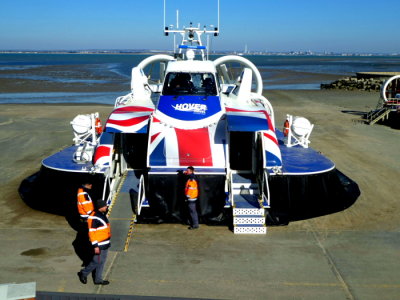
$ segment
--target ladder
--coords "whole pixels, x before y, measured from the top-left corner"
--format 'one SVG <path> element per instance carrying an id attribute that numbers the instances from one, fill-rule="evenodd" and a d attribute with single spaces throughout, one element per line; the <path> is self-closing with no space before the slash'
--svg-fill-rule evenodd
<path id="1" fill-rule="evenodd" d="M 241 173 L 231 173 L 231 192 L 233 211 L 233 218 L 234 234 L 266 234 L 267 230 L 265 223 L 265 210 L 259 200 L 260 198 L 260 194 L 258 184 L 254 175 L 250 173 Z"/>

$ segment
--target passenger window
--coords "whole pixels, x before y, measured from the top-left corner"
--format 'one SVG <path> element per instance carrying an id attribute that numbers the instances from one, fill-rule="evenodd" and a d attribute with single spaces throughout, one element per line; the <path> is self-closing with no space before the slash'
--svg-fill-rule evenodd
<path id="1" fill-rule="evenodd" d="M 214 76 L 212 73 L 186 73 L 182 72 L 178 73 L 172 72 L 167 75 L 164 85 L 163 91 L 163 95 L 194 95 L 213 96 L 217 95 L 217 93 Z"/>

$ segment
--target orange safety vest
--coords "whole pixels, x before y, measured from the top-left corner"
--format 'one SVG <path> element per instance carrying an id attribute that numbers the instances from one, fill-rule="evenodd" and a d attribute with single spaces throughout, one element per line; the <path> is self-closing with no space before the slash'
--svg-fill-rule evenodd
<path id="1" fill-rule="evenodd" d="M 109 221 L 105 215 L 96 211 L 93 211 L 88 218 L 89 238 L 91 242 L 93 247 L 98 247 L 102 249 L 107 249 L 110 245 L 111 232 L 110 227 Z"/>
<path id="2" fill-rule="evenodd" d="M 84 218 L 88 218 L 91 213 L 93 212 L 94 208 L 93 202 L 92 201 L 89 195 L 82 186 L 78 189 L 77 196 L 77 201 L 78 211 L 81 217 Z"/>
<path id="3" fill-rule="evenodd" d="M 197 200 L 198 194 L 198 184 L 196 180 L 194 179 L 189 179 L 186 184 L 185 190 L 185 194 L 189 201 L 192 201 Z"/>

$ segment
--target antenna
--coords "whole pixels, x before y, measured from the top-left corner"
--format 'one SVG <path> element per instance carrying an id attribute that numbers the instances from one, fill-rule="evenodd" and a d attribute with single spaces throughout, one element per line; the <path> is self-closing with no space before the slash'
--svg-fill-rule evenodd
<path id="1" fill-rule="evenodd" d="M 164 0 L 164 4 L 163 19 L 163 24 L 164 30 L 166 28 L 165 24 L 166 18 L 166 0 Z"/>
<path id="2" fill-rule="evenodd" d="M 217 15 L 218 20 L 217 23 L 218 21 L 217 26 L 218 26 L 217 29 L 219 35 L 220 21 L 220 0 L 218 0 L 217 3 L 219 4 L 217 4 L 218 6 L 217 11 L 218 17 Z"/>
<path id="3" fill-rule="evenodd" d="M 201 27 L 199 22 L 197 26 L 193 26 L 193 22 L 190 22 L 189 28 L 184 26 L 179 30 L 179 10 L 176 10 L 176 28 L 172 25 L 166 26 L 166 0 L 164 0 L 164 35 L 168 37 L 169 33 L 174 33 L 174 45 L 173 49 L 176 56 L 183 57 L 183 48 L 187 52 L 189 48 L 193 53 L 193 50 L 199 50 L 204 61 L 206 55 L 207 59 L 209 54 L 208 48 L 209 44 L 209 35 L 219 36 L 220 12 L 220 0 L 217 0 L 217 15 L 218 20 L 217 27 L 212 24 L 210 30 L 207 30 L 207 26 Z M 179 47 L 179 53 L 175 53 L 176 49 L 176 33 L 182 36 L 181 44 Z M 207 47 L 203 46 L 201 37 L 203 34 L 207 34 Z"/>
<path id="4" fill-rule="evenodd" d="M 179 32 L 179 10 L 176 11 L 176 29 L 174 30 L 170 30 L 169 26 L 166 26 L 166 0 L 163 1 L 164 4 L 163 15 L 163 27 L 165 36 L 168 36 L 170 32 Z M 217 0 L 217 27 L 214 27 L 214 30 L 204 31 L 204 33 L 211 33 L 215 36 L 219 36 L 220 20 L 220 0 Z M 199 29 L 200 28 L 200 24 L 198 24 Z M 192 24 L 189 26 L 192 27 Z M 185 28 L 186 27 L 182 28 L 185 29 Z"/>

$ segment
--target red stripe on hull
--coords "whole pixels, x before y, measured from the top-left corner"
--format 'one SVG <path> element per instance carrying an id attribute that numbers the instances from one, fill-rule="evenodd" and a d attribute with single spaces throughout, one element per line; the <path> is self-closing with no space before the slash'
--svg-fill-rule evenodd
<path id="1" fill-rule="evenodd" d="M 209 134 L 208 128 L 195 129 L 191 130 L 186 130 L 175 128 L 178 143 L 179 153 L 179 160 L 181 166 L 188 166 L 192 165 L 197 166 L 213 166 L 211 147 Z"/>
<path id="2" fill-rule="evenodd" d="M 267 133 L 264 133 L 264 136 L 272 141 L 277 145 L 278 145 L 278 142 L 276 138 L 271 135 Z"/>
<path id="3" fill-rule="evenodd" d="M 153 143 L 155 139 L 159 136 L 160 132 L 158 133 L 157 133 L 151 136 L 151 143 Z"/>
<path id="4" fill-rule="evenodd" d="M 109 146 L 98 146 L 94 155 L 94 157 L 93 162 L 96 163 L 98 159 L 105 156 L 109 156 L 111 152 L 110 150 L 111 150 Z"/>
<path id="5" fill-rule="evenodd" d="M 107 122 L 107 124 L 113 124 L 126 127 L 135 125 L 149 119 L 149 116 L 140 116 L 142 117 L 137 117 L 129 119 L 123 120 L 117 120 L 109 119 Z"/>
<path id="6" fill-rule="evenodd" d="M 121 107 L 116 109 L 111 113 L 117 113 L 134 112 L 150 112 L 154 111 L 154 109 L 146 107 L 136 106 L 128 106 L 126 107 Z"/>

